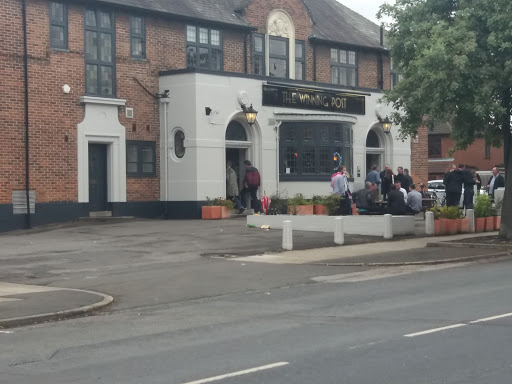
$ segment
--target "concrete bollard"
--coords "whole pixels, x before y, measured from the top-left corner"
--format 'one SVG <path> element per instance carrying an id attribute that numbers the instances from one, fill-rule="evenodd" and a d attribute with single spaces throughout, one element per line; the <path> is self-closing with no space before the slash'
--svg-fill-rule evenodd
<path id="1" fill-rule="evenodd" d="M 335 244 L 339 245 L 343 245 L 344 243 L 344 229 L 343 218 L 341 217 L 336 217 L 334 220 L 335 225 L 334 226 L 334 240 Z"/>
<path id="2" fill-rule="evenodd" d="M 385 214 L 384 217 L 384 239 L 391 239 L 393 238 L 392 223 L 392 215 L 390 214 Z"/>
<path id="3" fill-rule="evenodd" d="M 432 236 L 435 234 L 434 225 L 434 212 L 428 211 L 425 214 L 425 234 L 428 236 Z"/>
<path id="4" fill-rule="evenodd" d="M 472 209 L 467 209 L 466 212 L 466 217 L 468 218 L 469 222 L 469 233 L 475 233 L 475 217 L 474 210 Z"/>
<path id="5" fill-rule="evenodd" d="M 288 220 L 283 222 L 282 244 L 282 249 L 290 251 L 294 248 L 293 247 L 292 222 Z"/>

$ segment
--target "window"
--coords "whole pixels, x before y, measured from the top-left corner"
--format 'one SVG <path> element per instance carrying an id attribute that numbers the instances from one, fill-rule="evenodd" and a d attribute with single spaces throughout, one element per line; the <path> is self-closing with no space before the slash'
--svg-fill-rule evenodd
<path id="1" fill-rule="evenodd" d="M 127 167 L 126 165 L 127 176 L 136 177 L 146 177 L 155 176 L 156 172 L 156 146 L 155 142 L 145 141 L 127 141 L 126 153 Z"/>
<path id="2" fill-rule="evenodd" d="M 441 158 L 442 152 L 441 147 L 442 149 L 442 141 L 441 136 L 439 136 L 429 135 L 428 140 L 428 149 L 429 153 L 428 157 L 431 158 Z"/>
<path id="3" fill-rule="evenodd" d="M 227 141 L 247 141 L 247 134 L 245 129 L 241 123 L 237 121 L 231 121 L 228 125 L 226 132 L 225 139 Z"/>
<path id="4" fill-rule="evenodd" d="M 85 13 L 85 78 L 86 94 L 110 97 L 115 95 L 115 53 L 114 20 L 113 13 L 108 11 L 87 9 Z"/>
<path id="5" fill-rule="evenodd" d="M 328 179 L 335 171 L 340 162 L 347 167 L 350 174 L 352 170 L 352 131 L 349 124 L 339 123 L 283 123 L 280 128 L 280 175 L 282 179 L 302 179 L 321 180 Z"/>
<path id="6" fill-rule="evenodd" d="M 254 50 L 253 55 L 253 61 L 254 59 L 253 66 L 254 74 L 265 76 L 265 39 L 264 35 L 260 34 L 254 34 L 253 45 Z"/>
<path id="7" fill-rule="evenodd" d="M 491 157 L 491 147 L 490 143 L 486 140 L 484 140 L 484 158 L 486 159 L 490 159 Z"/>
<path id="8" fill-rule="evenodd" d="M 174 140 L 175 154 L 177 158 L 183 158 L 185 153 L 185 147 L 184 142 L 185 136 L 183 131 L 179 130 L 174 134 Z"/>
<path id="9" fill-rule="evenodd" d="M 296 41 L 295 44 L 295 79 L 301 80 L 305 80 L 305 42 L 303 41 Z"/>
<path id="10" fill-rule="evenodd" d="M 288 78 L 288 56 L 289 40 L 286 38 L 271 36 L 269 38 L 269 76 L 281 78 Z"/>
<path id="11" fill-rule="evenodd" d="M 192 68 L 196 68 L 207 69 L 217 71 L 222 71 L 223 67 L 222 34 L 219 30 L 193 26 L 187 26 L 186 34 L 187 44 L 186 49 L 187 67 Z"/>
<path id="12" fill-rule="evenodd" d="M 145 29 L 145 25 L 143 17 L 133 17 L 133 15 L 130 19 L 130 29 L 131 51 L 131 57 L 138 59 L 146 59 Z"/>
<path id="13" fill-rule="evenodd" d="M 357 86 L 357 75 L 356 52 L 333 48 L 331 51 L 331 82 L 334 84 L 338 84 L 348 86 Z"/>
<path id="14" fill-rule="evenodd" d="M 67 5 L 62 3 L 56 2 L 50 2 L 50 44 L 51 48 L 60 49 L 68 49 L 68 24 Z"/>

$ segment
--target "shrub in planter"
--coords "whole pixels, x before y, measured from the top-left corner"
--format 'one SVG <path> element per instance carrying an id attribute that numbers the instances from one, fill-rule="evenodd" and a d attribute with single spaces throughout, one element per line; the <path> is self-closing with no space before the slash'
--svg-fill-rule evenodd
<path id="1" fill-rule="evenodd" d="M 487 230 L 487 217 L 491 217 L 493 213 L 492 204 L 488 196 L 489 195 L 483 194 L 476 196 L 474 207 L 475 215 L 475 232 L 483 232 Z M 489 231 L 494 230 L 494 220 L 495 219 L 491 218 L 488 225 Z"/>
<path id="2" fill-rule="evenodd" d="M 289 210 L 289 214 L 296 215 L 313 215 L 313 211 L 314 212 L 312 203 L 307 201 L 301 193 L 297 193 L 294 197 L 289 199 L 288 202 Z"/>
<path id="3" fill-rule="evenodd" d="M 230 217 L 230 211 L 234 208 L 234 204 L 231 200 L 227 200 L 223 198 L 219 198 L 211 199 L 208 196 L 202 208 L 202 219 L 222 219 Z"/>
<path id="4" fill-rule="evenodd" d="M 276 193 L 270 196 L 271 201 L 269 209 L 269 214 L 272 215 L 284 214 L 284 215 L 288 214 L 288 199 L 279 194 L 279 192 L 276 192 Z"/>
<path id="5" fill-rule="evenodd" d="M 481 218 L 475 218 L 475 232 L 483 232 L 485 231 L 486 219 L 485 217 Z"/>
<path id="6" fill-rule="evenodd" d="M 452 235 L 457 233 L 461 231 L 462 226 L 461 217 L 461 213 L 458 207 L 450 207 L 444 206 L 440 208 L 442 209 L 432 208 L 431 210 L 434 214 L 435 221 L 434 222 L 434 231 L 436 235 Z M 437 223 L 437 231 L 436 228 L 436 221 Z M 469 221 L 468 224 L 469 227 Z"/>
<path id="7" fill-rule="evenodd" d="M 321 196 L 313 196 L 312 203 L 313 201 L 313 207 L 314 215 L 328 215 L 328 212 L 326 207 L 324 204 L 324 198 Z"/>
<path id="8" fill-rule="evenodd" d="M 329 216 L 334 216 L 339 215 L 340 201 L 344 198 L 338 195 L 332 194 L 323 197 L 323 201 L 324 205 L 327 210 Z"/>

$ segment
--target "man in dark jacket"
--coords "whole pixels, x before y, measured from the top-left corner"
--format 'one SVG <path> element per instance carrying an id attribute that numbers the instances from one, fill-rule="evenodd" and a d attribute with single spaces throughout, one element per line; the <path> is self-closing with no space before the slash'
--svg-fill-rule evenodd
<path id="1" fill-rule="evenodd" d="M 464 181 L 464 175 L 462 170 L 457 168 L 454 163 L 451 167 L 450 171 L 446 173 L 444 177 L 443 182 L 445 186 L 446 196 L 446 206 L 459 206 L 462 192 L 462 185 Z"/>
<path id="2" fill-rule="evenodd" d="M 474 209 L 474 191 L 475 179 L 472 172 L 468 167 L 464 165 L 460 165 L 459 168 L 461 168 L 463 173 L 464 186 L 464 190 L 463 203 L 465 209 Z"/>
<path id="3" fill-rule="evenodd" d="M 396 184 L 391 185 L 391 190 L 388 195 L 388 210 L 391 215 L 406 215 L 406 206 L 403 193 L 396 189 Z"/>
<path id="4" fill-rule="evenodd" d="M 260 184 L 260 175 L 258 169 L 252 166 L 251 162 L 249 160 L 245 160 L 244 162 L 246 169 L 246 171 L 243 183 L 244 183 L 244 188 L 242 192 L 243 197 L 243 201 L 245 201 L 245 196 L 248 192 L 250 194 L 251 204 L 251 208 L 253 208 L 255 213 L 259 213 L 260 211 L 261 204 L 257 196 L 257 192 L 259 188 Z"/>
<path id="5" fill-rule="evenodd" d="M 409 187 L 413 184 L 413 180 L 409 173 L 409 171 L 406 167 L 404 170 L 404 174 L 403 179 L 402 186 L 407 192 L 409 191 Z"/>
<path id="6" fill-rule="evenodd" d="M 397 173 L 394 177 L 394 181 L 395 183 L 400 182 L 403 188 L 405 188 L 404 182 L 406 185 L 407 183 L 405 179 L 406 179 L 403 168 L 401 166 L 397 168 Z M 407 189 L 406 189 L 407 192 L 409 190 Z M 408 186 L 406 187 L 408 188 Z"/>
<path id="7" fill-rule="evenodd" d="M 490 196 L 494 197 L 494 193 L 496 189 L 500 188 L 505 187 L 505 183 L 504 178 L 501 174 L 500 176 L 498 169 L 495 167 L 492 169 L 493 175 L 489 181 L 487 188 L 488 188 L 489 194 Z"/>

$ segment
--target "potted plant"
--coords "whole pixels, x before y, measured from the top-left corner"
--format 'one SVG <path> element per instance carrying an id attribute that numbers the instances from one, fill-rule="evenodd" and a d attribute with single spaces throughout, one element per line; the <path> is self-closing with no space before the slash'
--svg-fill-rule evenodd
<path id="1" fill-rule="evenodd" d="M 231 200 L 227 200 L 223 198 L 219 198 L 211 199 L 208 196 L 202 208 L 202 219 L 222 219 L 230 217 L 230 211 L 234 208 L 234 204 Z"/>
<path id="2" fill-rule="evenodd" d="M 312 203 L 307 201 L 301 193 L 297 193 L 293 198 L 288 199 L 289 210 L 289 214 L 298 215 L 313 215 L 313 207 Z"/>
<path id="3" fill-rule="evenodd" d="M 280 195 L 277 191 L 276 193 L 270 196 L 271 201 L 269 209 L 269 214 L 272 215 L 284 214 L 284 215 L 288 214 L 288 200 L 287 198 Z"/>
<path id="4" fill-rule="evenodd" d="M 313 203 L 313 207 L 314 215 L 328 215 L 328 212 L 326 207 L 324 204 L 324 197 L 320 196 L 313 196 L 312 201 Z"/>
<path id="5" fill-rule="evenodd" d="M 444 205 L 439 211 L 440 220 L 444 221 L 445 234 L 451 235 L 456 234 L 460 231 L 461 223 L 460 221 L 461 217 L 461 213 L 458 206 L 453 206 L 449 207 Z"/>
<path id="6" fill-rule="evenodd" d="M 335 216 L 340 214 L 340 201 L 344 198 L 339 195 L 333 194 L 329 194 L 331 195 L 324 196 L 323 199 L 323 204 L 327 210 L 328 215 L 331 216 Z"/>
<path id="7" fill-rule="evenodd" d="M 477 196 L 476 197 L 474 206 L 475 218 L 475 232 L 482 232 L 486 231 L 487 217 L 491 217 L 491 219 L 489 225 L 494 231 L 494 226 L 493 219 L 491 216 L 492 212 L 492 207 L 491 202 L 487 194 L 482 194 Z"/>

